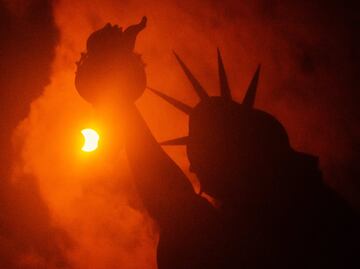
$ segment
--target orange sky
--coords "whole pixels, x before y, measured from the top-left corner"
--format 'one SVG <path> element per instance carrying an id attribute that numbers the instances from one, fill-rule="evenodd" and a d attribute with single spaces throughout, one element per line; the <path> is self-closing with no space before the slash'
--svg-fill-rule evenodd
<path id="1" fill-rule="evenodd" d="M 54 15 L 60 34 L 50 82 L 41 97 L 32 103 L 30 114 L 19 126 L 14 139 L 22 141 L 22 162 L 17 164 L 15 172 L 35 175 L 42 195 L 50 211 L 53 222 L 69 234 L 73 244 L 65 251 L 75 269 L 92 268 L 98 269 L 119 268 L 156 268 L 155 251 L 157 236 L 156 228 L 142 208 L 135 191 L 121 142 L 121 124 L 115 120 L 108 122 L 77 94 L 74 85 L 76 62 L 85 48 L 86 40 L 90 33 L 109 22 L 125 27 L 139 21 L 144 14 L 148 17 L 148 26 L 138 37 L 136 51 L 141 54 L 146 65 L 148 85 L 161 90 L 191 105 L 196 104 L 197 98 L 175 60 L 171 50 L 176 51 L 194 72 L 211 95 L 219 95 L 216 65 L 216 48 L 220 47 L 234 98 L 240 101 L 257 65 L 263 63 L 256 106 L 277 116 L 288 130 L 292 144 L 297 149 L 319 155 L 326 175 L 333 173 L 332 163 L 342 161 L 352 154 L 350 141 L 343 137 L 342 129 L 334 119 L 335 112 L 331 110 L 336 100 L 336 93 L 326 98 L 323 88 L 332 88 L 334 92 L 341 88 L 342 79 L 335 76 L 338 71 L 330 66 L 312 69 L 306 62 L 306 53 L 314 53 L 314 66 L 326 66 L 320 53 L 315 48 L 322 47 L 326 52 L 338 47 L 337 54 L 331 60 L 342 66 L 345 53 L 339 40 L 329 44 L 325 41 L 332 33 L 327 30 L 322 21 L 316 22 L 317 6 L 288 5 L 265 9 L 261 1 L 245 1 L 236 4 L 231 1 L 226 5 L 216 1 L 166 1 L 60 0 L 55 3 Z M 146 91 L 137 104 L 157 139 L 162 140 L 187 134 L 187 117 L 150 93 Z M 81 152 L 80 129 L 90 126 L 99 130 L 101 136 L 100 149 L 93 153 Z M 174 148 L 167 151 L 188 174 L 188 165 L 184 148 Z M 336 178 L 327 177 L 329 183 L 341 185 Z M 190 180 L 197 181 L 192 174 Z"/>

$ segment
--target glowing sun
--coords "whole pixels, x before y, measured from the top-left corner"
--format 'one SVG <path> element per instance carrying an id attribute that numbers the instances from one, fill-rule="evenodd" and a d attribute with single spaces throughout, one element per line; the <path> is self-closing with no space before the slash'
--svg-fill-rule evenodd
<path id="1" fill-rule="evenodd" d="M 81 150 L 85 152 L 91 152 L 97 149 L 98 147 L 99 138 L 100 138 L 98 133 L 95 130 L 88 128 L 84 129 L 81 132 L 84 138 L 84 144 Z"/>

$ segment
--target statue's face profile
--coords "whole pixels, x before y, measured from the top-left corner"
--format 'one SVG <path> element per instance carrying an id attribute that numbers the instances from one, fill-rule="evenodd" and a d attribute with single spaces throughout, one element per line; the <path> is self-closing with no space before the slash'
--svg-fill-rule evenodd
<path id="1" fill-rule="evenodd" d="M 259 191 L 268 184 L 267 178 L 272 178 L 279 166 L 280 160 L 290 149 L 288 138 L 285 130 L 279 122 L 272 116 L 262 111 L 245 107 L 238 103 L 218 97 L 211 97 L 207 100 L 199 103 L 190 114 L 189 121 L 189 136 L 187 146 L 187 152 L 191 166 L 191 171 L 195 173 L 199 179 L 203 191 L 219 199 L 227 198 L 231 196 L 237 196 L 241 193 L 254 193 Z"/>
<path id="2" fill-rule="evenodd" d="M 178 55 L 174 53 L 176 58 L 200 100 L 194 108 L 154 89 L 149 89 L 175 107 L 189 116 L 189 136 L 164 141 L 161 145 L 187 145 L 187 153 L 190 163 L 190 170 L 196 174 L 200 182 L 203 191 L 222 201 L 226 198 L 238 196 L 240 191 L 244 193 L 254 193 L 269 183 L 266 179 L 271 177 L 278 167 L 281 158 L 291 150 L 285 129 L 274 117 L 267 113 L 254 108 L 257 87 L 260 71 L 260 64 L 256 70 L 250 82 L 243 101 L 239 103 L 233 100 L 220 52 L 218 49 L 218 65 L 220 85 L 220 96 L 210 96 Z M 262 185 L 261 180 L 264 180 Z"/>

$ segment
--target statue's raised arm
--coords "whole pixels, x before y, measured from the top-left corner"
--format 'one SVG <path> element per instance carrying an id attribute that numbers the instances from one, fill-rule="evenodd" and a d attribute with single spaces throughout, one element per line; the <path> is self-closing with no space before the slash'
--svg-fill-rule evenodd
<path id="1" fill-rule="evenodd" d="M 169 223 L 171 219 L 175 220 L 188 205 L 192 207 L 194 199 L 201 199 L 194 192 L 192 186 L 182 171 L 164 151 L 155 139 L 133 102 L 141 96 L 146 87 L 146 77 L 143 63 L 140 56 L 133 51 L 137 34 L 146 27 L 146 17 L 144 17 L 139 24 L 132 25 L 124 31 L 120 27 L 107 24 L 101 29 L 91 34 L 87 42 L 87 52 L 83 54 L 78 64 L 76 79 L 76 87 L 81 96 L 96 106 L 101 107 L 114 106 L 120 123 L 125 124 L 124 129 L 126 141 L 126 153 L 141 197 L 150 214 L 160 223 L 164 222 Z"/>

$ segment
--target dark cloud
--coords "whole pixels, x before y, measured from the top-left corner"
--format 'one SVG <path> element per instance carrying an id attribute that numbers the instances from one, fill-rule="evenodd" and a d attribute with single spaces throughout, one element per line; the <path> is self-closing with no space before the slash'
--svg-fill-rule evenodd
<path id="1" fill-rule="evenodd" d="M 51 1 L 39 0 L 0 1 L 0 87 L 1 118 L 0 247 L 0 268 L 62 268 L 68 266 L 67 253 L 72 258 L 71 263 L 78 268 L 106 268 L 118 266 L 125 268 L 144 268 L 144 264 L 154 267 L 156 237 L 149 227 L 150 220 L 142 211 L 132 185 L 132 179 L 123 155 L 119 153 L 103 154 L 100 159 L 75 161 L 70 153 L 72 133 L 91 114 L 91 110 L 76 93 L 73 83 L 75 64 L 84 48 L 87 36 L 108 21 L 126 26 L 137 21 L 145 14 L 149 19 L 148 27 L 139 37 L 136 49 L 143 55 L 150 87 L 157 87 L 187 103 L 194 104 L 197 100 L 171 53 L 174 48 L 185 60 L 212 96 L 218 94 L 216 63 L 216 47 L 220 46 L 234 97 L 240 101 L 258 62 L 263 64 L 256 106 L 273 114 L 283 122 L 289 133 L 291 142 L 296 149 L 318 155 L 327 182 L 340 192 L 355 205 L 359 205 L 359 136 L 359 76 L 357 30 L 359 24 L 358 7 L 350 1 L 286 1 L 274 0 L 244 1 L 228 0 L 170 1 L 76 1 L 66 0 L 56 1 L 53 15 Z M 146 92 L 137 104 L 156 136 L 161 140 L 184 134 L 186 130 L 187 118 Z M 170 149 L 169 152 L 185 171 L 189 170 L 184 149 Z M 16 150 L 13 155 L 10 142 L 15 127 L 26 117 L 18 134 L 14 138 Z M 10 176 L 11 167 L 19 167 L 31 175 Z M 55 226 L 54 215 L 62 226 Z"/>
<path id="2" fill-rule="evenodd" d="M 13 176 L 13 162 L 15 158 L 14 149 L 12 145 L 12 135 L 15 128 L 19 123 L 29 112 L 31 102 L 41 95 L 44 87 L 49 81 L 51 70 L 51 64 L 55 54 L 55 47 L 58 37 L 58 33 L 54 23 L 52 12 L 52 5 L 50 1 L 24 1 L 0 1 L 0 85 L 1 125 L 0 154 L 1 158 L 0 175 L 0 267 L 9 269 L 16 268 L 63 268 L 68 267 L 64 252 L 65 248 L 69 246 L 70 242 L 65 232 L 53 225 L 47 206 L 40 194 L 36 180 L 30 176 Z"/>

